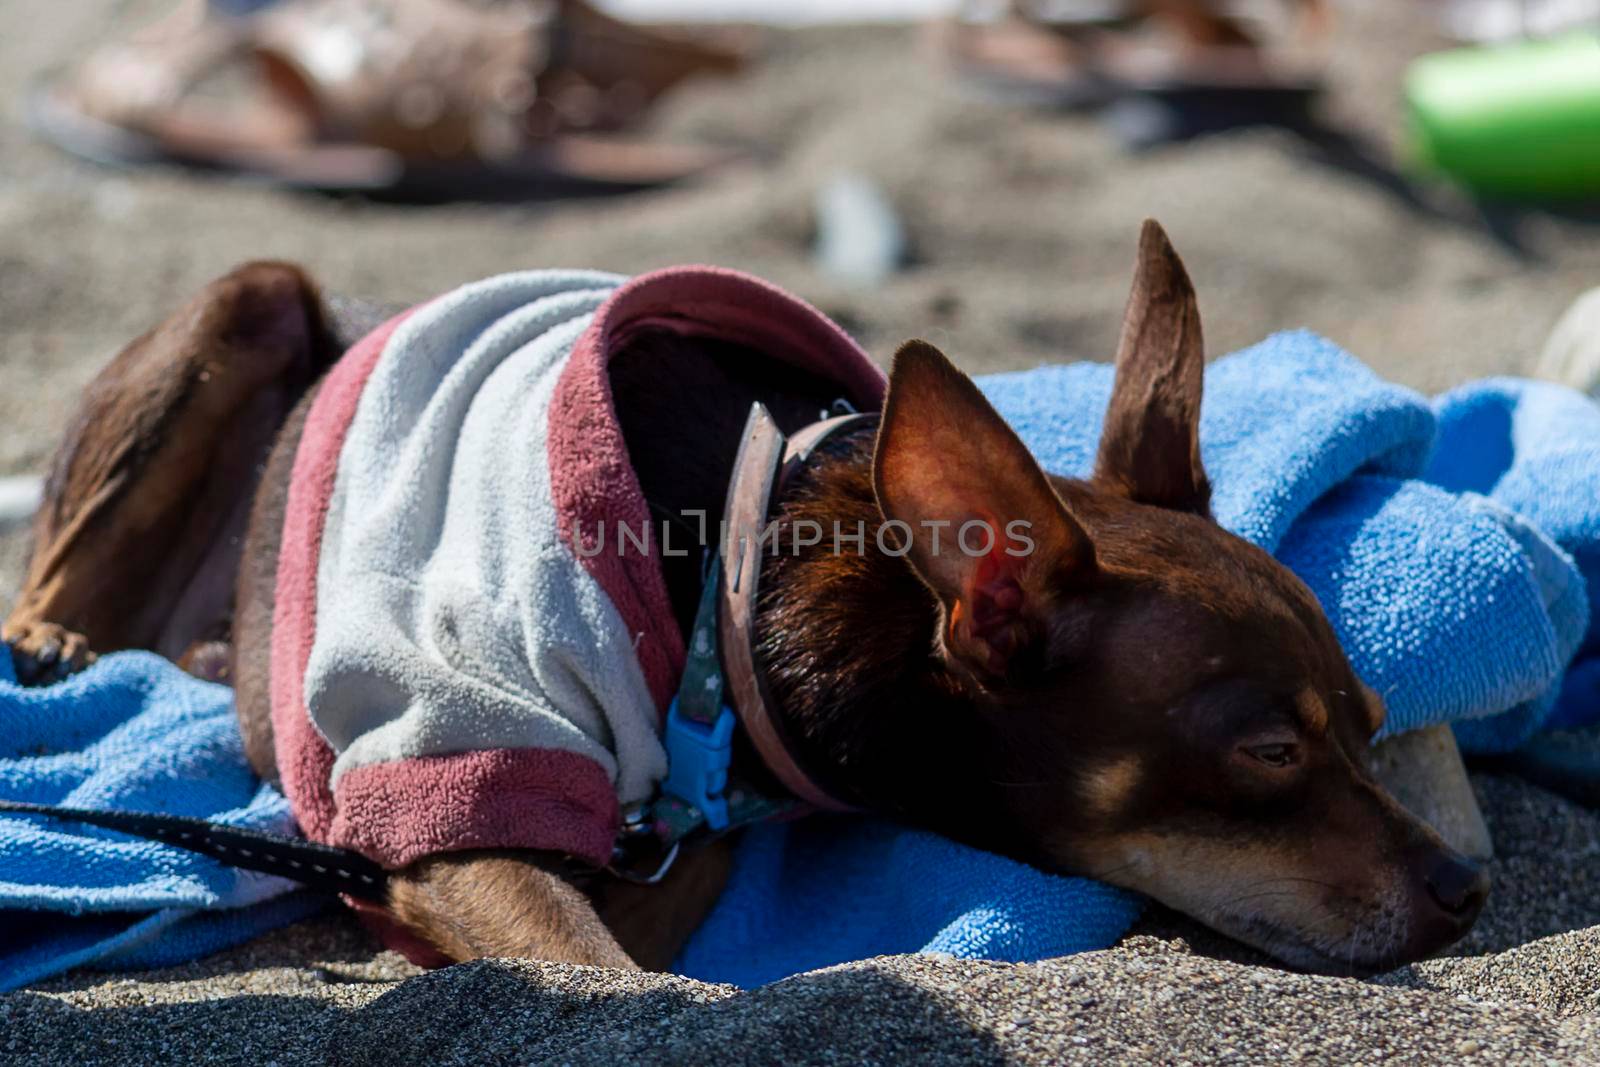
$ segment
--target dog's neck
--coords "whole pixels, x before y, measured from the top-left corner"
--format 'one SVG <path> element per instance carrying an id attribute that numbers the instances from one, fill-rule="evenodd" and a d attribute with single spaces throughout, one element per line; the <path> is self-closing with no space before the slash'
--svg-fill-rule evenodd
<path id="1" fill-rule="evenodd" d="M 842 801 L 967 839 L 979 838 L 996 847 L 988 784 L 972 773 L 982 739 L 974 697 L 934 653 L 939 611 L 935 597 L 902 558 L 877 550 L 876 536 L 883 521 L 872 487 L 873 427 L 869 425 L 822 445 L 779 504 L 781 542 L 777 554 L 764 562 L 756 634 L 759 660 L 798 761 Z M 812 520 L 825 532 L 821 544 L 794 549 L 793 523 Z M 834 523 L 845 539 L 863 530 L 863 541 L 833 539 Z"/>

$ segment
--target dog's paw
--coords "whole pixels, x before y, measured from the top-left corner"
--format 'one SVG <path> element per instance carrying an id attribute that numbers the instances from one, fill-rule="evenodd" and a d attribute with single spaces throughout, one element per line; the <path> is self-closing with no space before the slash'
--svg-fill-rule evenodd
<path id="1" fill-rule="evenodd" d="M 89 665 L 95 658 L 83 636 L 56 624 L 42 622 L 8 626 L 3 635 L 5 643 L 10 649 L 17 679 L 22 685 L 39 686 L 61 680 Z"/>
<path id="2" fill-rule="evenodd" d="M 209 640 L 192 643 L 177 661 L 179 668 L 191 675 L 201 679 L 227 685 L 232 685 L 232 649 L 227 641 Z"/>

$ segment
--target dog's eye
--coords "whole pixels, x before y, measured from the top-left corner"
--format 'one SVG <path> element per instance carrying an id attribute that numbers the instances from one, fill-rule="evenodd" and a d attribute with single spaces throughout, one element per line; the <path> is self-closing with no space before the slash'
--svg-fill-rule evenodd
<path id="1" fill-rule="evenodd" d="M 1270 743 L 1245 747 L 1245 751 L 1256 760 L 1271 767 L 1279 768 L 1287 766 L 1294 761 L 1298 749 L 1293 743 Z"/>

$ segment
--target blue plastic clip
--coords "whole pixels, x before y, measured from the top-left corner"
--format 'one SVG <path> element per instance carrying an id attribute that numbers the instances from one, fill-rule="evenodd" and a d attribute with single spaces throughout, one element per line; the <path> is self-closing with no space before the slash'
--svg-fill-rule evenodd
<path id="1" fill-rule="evenodd" d="M 736 718 L 729 708 L 723 704 L 715 721 L 709 726 L 682 716 L 676 696 L 669 707 L 664 737 L 669 763 L 668 773 L 661 791 L 695 807 L 704 817 L 711 830 L 723 830 L 730 824 L 726 792 Z"/>

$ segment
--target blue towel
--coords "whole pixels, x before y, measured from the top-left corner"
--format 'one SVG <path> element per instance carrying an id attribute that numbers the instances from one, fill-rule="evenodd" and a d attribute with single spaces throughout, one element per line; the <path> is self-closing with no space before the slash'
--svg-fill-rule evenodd
<path id="1" fill-rule="evenodd" d="M 1434 405 L 1439 420 L 1438 445 L 1424 477 L 1448 491 L 1484 494 L 1538 528 L 1568 554 L 1586 579 L 1588 614 L 1600 630 L 1600 406 L 1580 393 L 1548 383 L 1497 377 L 1466 385 L 1439 396 Z M 1565 676 L 1546 724 L 1551 728 L 1570 728 L 1594 721 L 1600 709 L 1600 637 L 1592 631 L 1581 638 L 1576 658 Z"/>
<path id="2" fill-rule="evenodd" d="M 228 688 L 192 678 L 158 655 L 138 652 L 107 656 L 86 672 L 50 687 L 33 689 L 17 686 L 10 657 L 0 654 L 0 797 L 46 804 L 191 815 L 267 831 L 293 832 L 287 801 L 255 778 L 245 762 Z M 0 990 L 14 988 L 75 966 L 92 963 L 103 968 L 151 967 L 197 958 L 310 914 L 326 902 L 279 879 L 228 869 L 205 857 L 112 832 L 29 817 L 0 816 Z"/>
<path id="3" fill-rule="evenodd" d="M 737 849 L 734 868 L 721 899 L 677 959 L 673 969 L 692 977 L 751 988 L 807 970 L 877 955 L 921 951 L 992 960 L 1029 961 L 1108 947 L 1130 927 L 1144 906 L 1140 897 L 1095 881 L 1047 875 L 1029 866 L 930 834 L 863 817 L 817 816 L 796 822 L 760 826 L 747 830 Z"/>
<path id="4" fill-rule="evenodd" d="M 1358 673 L 1388 699 L 1388 733 L 1451 721 L 1466 747 L 1506 751 L 1542 728 L 1600 718 L 1600 640 L 1589 629 L 1591 589 L 1600 589 L 1600 407 L 1570 391 L 1534 383 L 1494 381 L 1468 386 L 1434 402 L 1387 382 L 1323 339 L 1287 332 L 1208 368 L 1201 441 L 1220 523 L 1280 556 L 1319 596 Z M 1028 960 L 1110 945 L 1131 925 L 1142 905 L 1136 896 L 1087 880 L 1055 876 L 930 835 L 864 817 L 821 818 L 753 829 L 739 843 L 729 887 L 677 962 L 684 974 L 748 986 L 861 956 L 922 950 L 993 959 Z M 111 656 L 78 678 L 41 693 L 0 686 L 0 796 L 217 815 L 259 826 L 283 825 L 283 802 L 247 776 L 223 690 L 186 678 L 153 656 Z M 283 888 L 280 882 L 223 871 L 210 861 L 97 831 L 0 818 L 0 873 L 14 880 L 0 905 L 85 911 L 104 906 L 163 908 L 154 915 L 84 916 L 75 934 L 23 936 L 0 926 L 0 988 L 85 962 L 131 965 L 194 956 L 296 915 L 297 894 L 239 909 Z M 1081 363 L 986 377 L 979 383 L 1048 469 L 1071 476 L 1089 473 L 1111 384 L 1111 367 Z M 86 885 L 77 863 L 87 856 L 105 864 Z"/>

